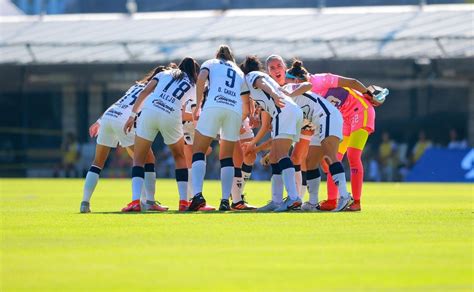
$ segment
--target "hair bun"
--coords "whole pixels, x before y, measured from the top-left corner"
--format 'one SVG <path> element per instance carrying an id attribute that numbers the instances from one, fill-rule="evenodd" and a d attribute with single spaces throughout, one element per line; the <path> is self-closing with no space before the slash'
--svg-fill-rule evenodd
<path id="1" fill-rule="evenodd" d="M 302 67 L 303 63 L 301 60 L 295 59 L 293 62 L 292 67 Z"/>

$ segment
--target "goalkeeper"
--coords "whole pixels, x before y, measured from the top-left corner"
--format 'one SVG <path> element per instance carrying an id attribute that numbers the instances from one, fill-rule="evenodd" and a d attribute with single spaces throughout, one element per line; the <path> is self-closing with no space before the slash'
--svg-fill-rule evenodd
<path id="1" fill-rule="evenodd" d="M 328 73 L 320 74 L 309 74 L 307 70 L 303 67 L 301 61 L 295 60 L 292 66 L 287 72 L 287 78 L 294 78 L 311 82 L 312 84 L 312 91 L 324 97 L 339 109 L 344 118 L 343 127 L 343 140 L 339 146 L 338 153 L 338 157 L 341 161 L 347 151 L 348 159 L 351 172 L 351 186 L 354 203 L 347 208 L 348 211 L 361 211 L 361 206 L 360 201 L 361 197 L 364 172 L 361 156 L 369 135 L 375 131 L 375 113 L 374 106 L 382 105 L 389 90 L 374 86 L 366 87 L 356 79 L 348 78 Z M 338 190 L 326 166 L 324 170 L 328 175 L 327 188 L 328 186 L 328 200 L 321 202 L 320 205 L 321 210 L 331 210 L 337 207 L 337 194 Z"/>

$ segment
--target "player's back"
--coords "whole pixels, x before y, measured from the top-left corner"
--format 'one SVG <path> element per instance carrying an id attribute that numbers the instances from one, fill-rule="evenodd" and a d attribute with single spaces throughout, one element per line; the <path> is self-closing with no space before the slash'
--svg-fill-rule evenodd
<path id="1" fill-rule="evenodd" d="M 205 62 L 201 65 L 201 70 L 207 70 L 209 73 L 209 89 L 204 109 L 214 107 L 222 107 L 230 109 L 240 114 L 242 110 L 242 101 L 240 95 L 242 90 L 242 86 L 244 82 L 244 74 L 234 62 L 217 59 L 212 59 Z"/>
<path id="2" fill-rule="evenodd" d="M 134 104 L 138 96 L 143 90 L 147 84 L 140 83 L 136 83 L 128 89 L 124 95 L 111 106 L 106 110 L 102 118 L 108 119 L 112 119 L 116 120 L 120 122 L 125 122 L 130 115 Z"/>
<path id="3" fill-rule="evenodd" d="M 159 82 L 151 95 L 146 100 L 144 104 L 144 108 L 149 108 L 155 110 L 161 111 L 178 116 L 181 115 L 181 111 L 183 104 L 185 104 L 187 100 L 194 98 L 195 93 L 194 86 L 188 77 L 186 73 L 182 72 L 182 77 L 178 79 L 179 71 L 175 70 L 169 70 L 158 73 L 154 78 Z"/>

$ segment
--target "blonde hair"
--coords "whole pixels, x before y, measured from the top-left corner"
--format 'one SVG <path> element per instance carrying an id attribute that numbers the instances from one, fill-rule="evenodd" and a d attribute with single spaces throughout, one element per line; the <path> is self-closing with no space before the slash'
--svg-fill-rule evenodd
<path id="1" fill-rule="evenodd" d="M 279 55 L 273 54 L 269 56 L 268 56 L 265 61 L 265 68 L 268 72 L 268 66 L 270 62 L 274 60 L 278 60 L 282 62 L 285 66 L 286 68 L 286 64 L 282 57 Z"/>

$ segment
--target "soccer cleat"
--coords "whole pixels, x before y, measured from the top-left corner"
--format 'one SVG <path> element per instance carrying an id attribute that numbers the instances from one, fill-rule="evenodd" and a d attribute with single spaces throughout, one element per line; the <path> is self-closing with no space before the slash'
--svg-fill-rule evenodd
<path id="1" fill-rule="evenodd" d="M 257 212 L 271 212 L 275 210 L 276 209 L 281 206 L 282 202 L 278 203 L 274 202 L 275 201 L 270 200 L 267 204 L 259 208 L 257 208 Z"/>
<path id="2" fill-rule="evenodd" d="M 162 206 L 158 201 L 151 201 L 147 200 L 145 204 L 140 208 L 145 211 L 152 211 L 163 212 L 168 210 L 170 208 L 166 206 Z"/>
<path id="3" fill-rule="evenodd" d="M 320 211 L 319 207 L 318 209 L 318 204 L 313 204 L 308 201 L 302 204 L 301 209 L 303 211 L 309 212 Z"/>
<path id="4" fill-rule="evenodd" d="M 215 211 L 216 209 L 215 207 L 208 205 L 203 205 L 205 206 L 201 207 L 196 211 Z"/>
<path id="5" fill-rule="evenodd" d="M 188 208 L 188 211 L 197 211 L 201 208 L 206 206 L 206 201 L 202 194 L 203 193 L 197 193 L 192 199 L 190 204 Z"/>
<path id="6" fill-rule="evenodd" d="M 80 209 L 80 213 L 87 213 L 91 212 L 90 207 L 90 203 L 85 201 L 82 201 L 81 204 Z"/>
<path id="7" fill-rule="evenodd" d="M 187 211 L 189 206 L 190 202 L 186 200 L 180 200 L 179 203 L 179 209 L 178 209 L 180 212 Z"/>
<path id="8" fill-rule="evenodd" d="M 337 200 L 324 200 L 319 203 L 319 209 L 322 211 L 330 211 L 334 210 L 337 206 Z"/>
<path id="9" fill-rule="evenodd" d="M 126 207 L 122 208 L 121 212 L 139 212 L 141 211 L 140 200 L 138 199 L 129 203 Z"/>
<path id="10" fill-rule="evenodd" d="M 351 195 L 350 194 L 346 197 L 344 197 L 340 196 L 338 203 L 336 208 L 331 211 L 336 212 L 337 212 L 345 210 L 351 203 L 352 205 L 353 200 Z"/>
<path id="11" fill-rule="evenodd" d="M 354 200 L 354 202 L 347 207 L 346 207 L 345 211 L 361 211 L 361 209 L 360 200 Z"/>
<path id="12" fill-rule="evenodd" d="M 220 203 L 219 210 L 220 211 L 227 211 L 231 210 L 229 203 L 229 200 L 227 199 L 222 199 Z"/>
<path id="13" fill-rule="evenodd" d="M 301 207 L 302 203 L 300 198 L 298 196 L 297 198 L 293 200 L 289 197 L 286 197 L 283 202 L 278 208 L 273 211 L 276 212 L 284 212 L 292 210 L 298 209 Z"/>
<path id="14" fill-rule="evenodd" d="M 247 211 L 254 210 L 258 209 L 255 206 L 249 205 L 244 201 L 243 200 L 236 203 L 232 203 L 230 207 L 231 210 L 236 211 Z"/>

